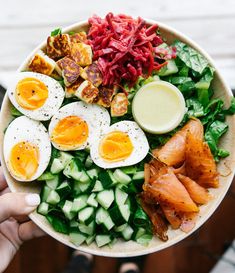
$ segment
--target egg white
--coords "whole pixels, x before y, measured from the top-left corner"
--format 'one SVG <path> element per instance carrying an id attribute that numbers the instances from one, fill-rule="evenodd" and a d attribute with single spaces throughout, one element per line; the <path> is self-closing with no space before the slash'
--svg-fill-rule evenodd
<path id="1" fill-rule="evenodd" d="M 57 114 L 53 116 L 49 125 L 49 134 L 51 138 L 51 136 L 55 127 L 59 121 L 69 116 L 77 116 L 87 122 L 88 128 L 88 136 L 87 141 L 78 147 L 62 147 L 56 143 L 52 141 L 53 146 L 58 149 L 63 151 L 74 150 L 80 150 L 90 146 L 91 143 L 99 138 L 99 135 L 103 133 L 110 125 L 110 116 L 108 112 L 104 107 L 93 104 L 89 104 L 81 101 L 76 102 L 70 103 L 60 108 Z"/>
<path id="2" fill-rule="evenodd" d="M 13 120 L 8 127 L 6 131 L 4 136 L 3 147 L 4 158 L 8 169 L 11 174 L 16 180 L 21 181 L 32 181 L 38 178 L 44 172 L 48 165 L 50 160 L 51 154 L 51 145 L 48 133 L 44 126 L 41 122 L 32 120 L 25 116 L 21 116 Z M 12 148 L 18 143 L 23 141 L 33 144 L 38 147 L 39 155 L 39 164 L 38 168 L 36 172 L 32 178 L 27 180 L 17 177 L 11 170 L 9 161 Z"/>
<path id="3" fill-rule="evenodd" d="M 90 150 L 90 154 L 92 159 L 97 166 L 107 169 L 133 165 L 143 160 L 147 154 L 149 150 L 149 145 L 146 137 L 144 133 L 137 123 L 132 121 L 122 121 L 116 123 L 112 125 L 100 136 L 98 140 L 92 143 Z M 105 135 L 114 131 L 121 131 L 128 134 L 134 148 L 132 154 L 127 158 L 119 161 L 113 162 L 109 162 L 100 157 L 99 152 L 99 146 L 101 141 Z"/>
<path id="4" fill-rule="evenodd" d="M 54 79 L 46 75 L 34 72 L 20 72 L 14 76 L 14 80 L 12 80 L 8 87 L 7 92 L 9 99 L 16 109 L 26 116 L 32 119 L 37 120 L 43 121 L 48 120 L 56 113 L 61 106 L 64 99 L 65 93 L 63 89 L 59 83 Z M 39 109 L 31 110 L 25 109 L 19 105 L 16 99 L 15 95 L 17 83 L 24 78 L 36 78 L 41 81 L 47 86 L 48 90 L 48 97 L 44 104 Z"/>

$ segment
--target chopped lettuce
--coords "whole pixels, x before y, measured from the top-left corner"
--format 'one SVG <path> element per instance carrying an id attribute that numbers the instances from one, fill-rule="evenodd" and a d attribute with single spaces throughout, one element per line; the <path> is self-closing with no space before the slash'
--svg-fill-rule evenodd
<path id="1" fill-rule="evenodd" d="M 175 45 L 177 52 L 177 57 L 183 61 L 187 67 L 188 67 L 196 72 L 200 73 L 200 75 L 207 66 L 208 66 L 208 62 L 205 57 L 204 57 L 198 52 L 194 49 L 189 46 L 178 40 L 176 40 L 173 44 L 174 47 Z"/>

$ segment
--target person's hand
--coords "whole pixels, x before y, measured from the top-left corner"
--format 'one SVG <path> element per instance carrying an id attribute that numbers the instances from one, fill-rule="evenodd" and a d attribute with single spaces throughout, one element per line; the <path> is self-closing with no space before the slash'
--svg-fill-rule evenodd
<path id="1" fill-rule="evenodd" d="M 33 238 L 42 236 L 44 233 L 31 221 L 26 217 L 29 213 L 33 211 L 40 202 L 40 198 L 38 194 L 12 193 L 10 193 L 3 175 L 2 171 L 0 166 L 0 272 L 3 272 L 7 267 L 10 262 L 13 258 L 20 246 L 24 241 L 29 240 Z"/>

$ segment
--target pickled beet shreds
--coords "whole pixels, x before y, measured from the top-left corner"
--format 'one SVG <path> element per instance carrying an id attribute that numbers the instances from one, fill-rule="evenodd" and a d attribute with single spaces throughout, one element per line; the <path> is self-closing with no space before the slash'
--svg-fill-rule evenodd
<path id="1" fill-rule="evenodd" d="M 95 15 L 89 19 L 90 28 L 88 35 L 89 42 L 92 47 L 94 55 L 92 59 L 98 60 L 98 64 L 103 76 L 103 85 L 110 85 L 119 84 L 123 78 L 131 84 L 134 84 L 139 76 L 149 76 L 154 70 L 158 70 L 167 63 L 166 60 L 175 56 L 167 52 L 166 54 L 157 54 L 156 47 L 163 43 L 162 38 L 156 34 L 158 27 L 157 25 L 147 26 L 145 22 L 142 18 L 133 19 L 132 17 L 124 15 L 114 15 L 110 13 L 103 19 Z"/>

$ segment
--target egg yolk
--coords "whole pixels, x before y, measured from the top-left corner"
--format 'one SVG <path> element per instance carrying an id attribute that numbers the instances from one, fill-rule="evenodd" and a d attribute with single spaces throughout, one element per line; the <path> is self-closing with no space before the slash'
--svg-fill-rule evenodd
<path id="1" fill-rule="evenodd" d="M 28 142 L 20 142 L 13 146 L 13 147 L 10 154 L 10 158 L 9 162 L 10 164 L 10 168 L 16 177 L 18 177 L 22 179 L 31 179 L 35 174 L 38 168 L 39 162 L 39 151 L 37 146 Z"/>
<path id="2" fill-rule="evenodd" d="M 80 146 L 87 140 L 89 131 L 87 123 L 84 120 L 77 116 L 68 116 L 58 122 L 53 131 L 51 136 L 51 140 L 62 147 L 67 148 L 76 148 Z"/>
<path id="3" fill-rule="evenodd" d="M 133 150 L 133 145 L 128 135 L 128 134 L 125 133 L 121 131 L 115 131 L 108 133 L 101 141 L 99 147 L 99 155 L 105 160 L 110 162 L 114 162 L 123 160 L 129 157 L 131 154 Z"/>
<path id="4" fill-rule="evenodd" d="M 34 110 L 39 108 L 43 106 L 48 97 L 48 89 L 46 85 L 41 81 L 36 78 L 25 78 L 21 80 L 17 83 L 16 90 L 15 97 L 16 95 L 16 100 L 21 107 L 28 110 Z"/>

